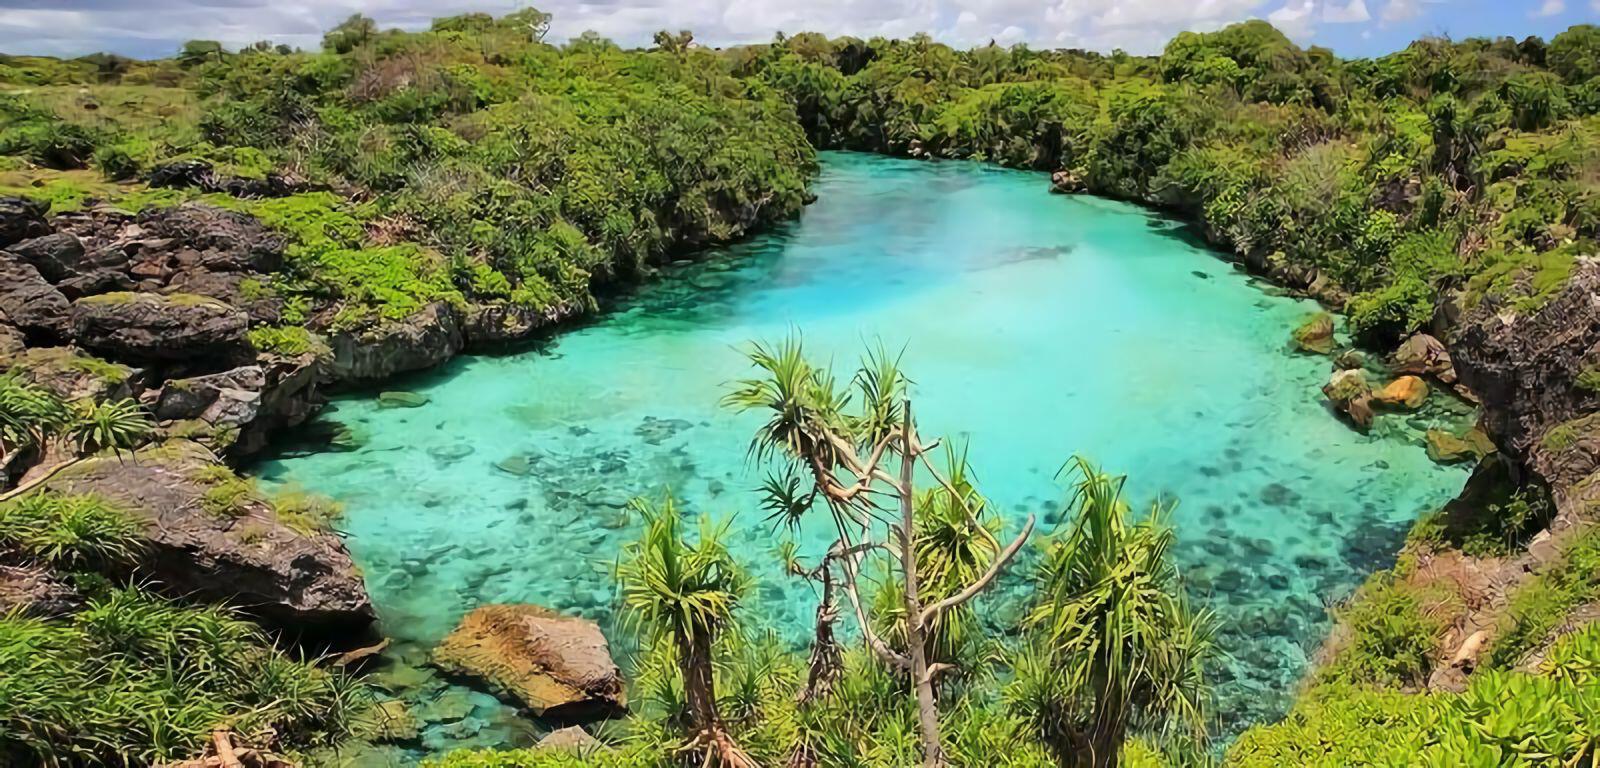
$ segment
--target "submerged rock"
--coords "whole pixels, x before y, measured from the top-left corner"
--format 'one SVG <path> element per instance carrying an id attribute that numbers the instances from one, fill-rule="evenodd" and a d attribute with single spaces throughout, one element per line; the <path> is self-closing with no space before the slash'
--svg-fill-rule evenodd
<path id="1" fill-rule="evenodd" d="M 137 573 L 169 594 L 229 603 L 266 619 L 300 628 L 359 629 L 369 624 L 375 615 L 359 574 L 341 540 L 332 534 L 306 534 L 280 522 L 270 502 L 247 496 L 222 515 L 208 509 L 206 476 L 221 465 L 214 454 L 193 441 L 174 440 L 130 453 L 92 457 L 64 468 L 45 484 L 46 490 L 74 494 L 95 494 L 124 509 L 145 524 L 146 549 Z"/>
<path id="2" fill-rule="evenodd" d="M 1334 351 L 1334 325 L 1332 315 L 1324 311 L 1310 317 L 1292 332 L 1291 337 L 1296 349 L 1314 354 L 1327 355 Z"/>
<path id="3" fill-rule="evenodd" d="M 1374 414 L 1371 406 L 1372 394 L 1363 372 L 1358 369 L 1336 371 L 1323 388 L 1324 394 L 1337 410 L 1347 415 L 1358 427 L 1365 429 L 1372 424 Z"/>
<path id="4" fill-rule="evenodd" d="M 383 408 L 414 408 L 423 406 L 430 402 L 430 398 L 426 395 L 405 391 L 384 391 L 379 394 L 377 398 L 378 405 Z"/>
<path id="5" fill-rule="evenodd" d="M 1493 451 L 1493 446 L 1481 431 L 1474 429 L 1466 438 L 1441 429 L 1429 429 L 1424 436 L 1427 454 L 1433 461 L 1441 463 L 1452 463 L 1479 459 Z M 1472 439 L 1473 433 L 1477 435 L 1477 439 Z"/>
<path id="6" fill-rule="evenodd" d="M 1428 385 L 1416 375 L 1406 375 L 1395 379 L 1374 395 L 1375 401 L 1394 407 L 1415 410 L 1425 403 L 1429 394 Z"/>
<path id="7" fill-rule="evenodd" d="M 623 677 L 610 655 L 607 641 L 595 623 L 582 619 L 562 616 L 538 605 L 483 605 L 467 615 L 456 629 L 434 650 L 434 663 L 449 673 L 481 680 L 500 695 L 516 700 L 537 715 L 573 719 L 607 716 L 626 710 Z"/>

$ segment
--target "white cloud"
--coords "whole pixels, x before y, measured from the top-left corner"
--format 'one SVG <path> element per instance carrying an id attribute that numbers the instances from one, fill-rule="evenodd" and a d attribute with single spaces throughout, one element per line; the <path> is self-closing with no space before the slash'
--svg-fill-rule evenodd
<path id="1" fill-rule="evenodd" d="M 1565 0 L 1544 0 L 1540 7 L 1534 10 L 1530 15 L 1536 17 L 1547 17 L 1556 15 L 1565 11 Z"/>
<path id="2" fill-rule="evenodd" d="M 1364 0 L 1350 0 L 1347 4 L 1341 5 L 1330 0 L 1287 0 L 1285 5 L 1269 14 L 1266 19 L 1292 37 L 1300 38 L 1309 37 L 1318 23 L 1357 23 L 1369 21 L 1371 17 Z"/>
<path id="3" fill-rule="evenodd" d="M 1380 19 L 1386 23 L 1398 22 L 1412 19 L 1421 15 L 1421 0 L 1390 0 L 1381 13 Z"/>
<path id="4" fill-rule="evenodd" d="M 1156 53 L 1180 30 L 1208 31 L 1251 18 L 1268 18 L 1301 43 L 1313 41 L 1321 25 L 1365 22 L 1372 18 L 1368 0 L 799 0 L 70 0 L 0 0 L 0 48 L 8 52 L 74 55 L 107 49 L 139 56 L 169 56 L 186 39 L 218 39 L 233 47 L 264 39 L 309 48 L 318 46 L 323 31 L 355 12 L 365 13 L 384 26 L 425 28 L 432 18 L 472 11 L 500 14 L 533 4 L 554 15 L 550 39 L 560 42 L 590 29 L 626 45 L 647 45 L 654 30 L 691 29 L 702 43 L 717 45 L 767 41 L 776 32 L 818 31 L 830 35 L 905 37 L 922 31 L 956 46 L 1025 42 L 1038 47 L 1077 47 L 1103 51 L 1119 48 L 1135 53 Z M 1416 15 L 1427 0 L 1384 0 L 1379 15 L 1385 22 Z"/>

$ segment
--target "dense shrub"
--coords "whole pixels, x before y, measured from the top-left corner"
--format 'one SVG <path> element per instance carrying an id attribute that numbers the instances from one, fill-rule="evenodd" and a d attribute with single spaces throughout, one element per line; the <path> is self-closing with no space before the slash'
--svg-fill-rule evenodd
<path id="1" fill-rule="evenodd" d="M 345 677 L 293 659 L 273 649 L 259 630 L 219 609 L 181 607 L 130 589 L 107 591 L 70 619 L 42 620 L 0 615 L 0 761 L 17 764 L 128 765 L 197 755 L 213 729 L 225 722 L 243 734 L 273 729 L 288 747 L 310 747 L 340 736 L 366 701 L 366 691 Z"/>

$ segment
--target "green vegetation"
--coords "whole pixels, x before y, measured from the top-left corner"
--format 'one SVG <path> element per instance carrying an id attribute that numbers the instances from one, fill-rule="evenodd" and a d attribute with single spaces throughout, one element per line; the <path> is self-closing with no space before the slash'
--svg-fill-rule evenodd
<path id="1" fill-rule="evenodd" d="M 545 43 L 530 10 L 495 19 L 479 13 L 440 20 L 425 32 L 381 31 L 359 16 L 329 34 L 320 53 L 260 45 L 232 54 L 211 41 L 192 41 L 174 61 L 89 65 L 80 60 L 6 59 L 0 82 L 26 86 L 0 99 L 0 155 L 45 170 L 1 187 L 70 211 L 92 198 L 152 204 L 141 186 L 115 187 L 80 169 L 92 166 L 109 179 L 141 179 L 159 164 L 204 160 L 220 178 L 263 179 L 275 173 L 352 192 L 359 204 L 323 191 L 272 199 L 236 199 L 211 193 L 204 200 L 255 214 L 290 240 L 289 260 L 277 289 L 290 301 L 289 324 L 347 331 L 408 316 L 431 302 L 509 303 L 540 312 L 591 309 L 596 284 L 638 276 L 676 250 L 737 237 L 756 225 L 795 214 L 804 200 L 814 154 L 781 94 L 734 78 L 721 55 L 701 50 L 626 51 L 591 37 L 561 47 Z M 199 194 L 160 189 L 165 205 Z"/>
<path id="2" fill-rule="evenodd" d="M 66 496 L 36 493 L 0 505 L 0 554 L 10 551 L 22 560 L 69 571 L 114 568 L 127 565 L 144 544 L 140 525 L 116 507 L 95 496 Z"/>
<path id="3" fill-rule="evenodd" d="M 1573 609 L 1586 603 L 1600 601 L 1600 532 L 1590 529 L 1575 539 L 1561 560 L 1529 579 L 1510 595 L 1510 605 L 1488 653 L 1491 663 L 1504 667 L 1518 664 L 1531 651 L 1537 649 Z"/>
<path id="4" fill-rule="evenodd" d="M 65 401 L 50 390 L 30 382 L 23 371 L 0 374 L 0 456 L 17 459 L 8 462 L 7 472 L 20 472 L 38 461 L 51 448 L 68 457 L 105 450 L 121 451 L 134 448 L 148 440 L 155 431 L 147 413 L 137 402 L 128 399 L 100 401 L 89 400 Z M 82 368 L 85 372 L 104 376 L 109 365 L 87 358 L 73 358 L 69 365 Z M 9 486 L 9 477 L 0 476 L 0 487 Z"/>
<path id="5" fill-rule="evenodd" d="M 106 591 L 69 619 L 28 619 L 18 615 L 0 616 L 0 763 L 128 766 L 196 755 L 214 728 L 225 723 L 241 733 L 260 733 L 270 728 L 288 748 L 309 748 L 342 736 L 366 701 L 367 691 L 349 679 L 296 660 L 274 650 L 258 629 L 220 609 L 181 607 L 130 588 Z"/>
<path id="6" fill-rule="evenodd" d="M 925 455 L 895 359 L 878 351 L 868 354 L 847 385 L 806 358 L 798 341 L 749 351 L 759 377 L 737 383 L 725 404 L 767 415 L 753 442 L 753 455 L 779 464 L 764 499 L 780 532 L 813 514 L 833 520 L 840 537 L 816 563 L 801 564 L 792 541 L 777 542 L 790 573 L 817 584 L 820 603 L 812 648 L 802 657 L 758 629 L 748 578 L 721 543 L 725 528 L 704 518 L 692 531 L 670 499 L 660 506 L 638 503 L 646 529 L 624 552 L 619 571 L 623 604 L 645 631 L 630 688 L 631 716 L 609 732 L 610 743 L 578 758 L 548 750 L 460 752 L 426 762 L 433 768 L 592 766 L 746 765 L 995 766 L 1026 768 L 1067 765 L 1165 766 L 1167 758 L 1140 735 L 1203 753 L 1209 700 L 1202 668 L 1209 659 L 1209 618 L 1188 610 L 1169 554 L 1173 538 L 1160 506 L 1147 518 L 1132 522 L 1120 494 L 1123 481 L 1078 462 L 1080 476 L 1063 516 L 1071 527 L 1047 542 L 1030 608 L 995 633 L 990 612 L 972 606 L 1028 540 L 1031 527 L 1004 543 L 960 451 L 947 450 L 943 467 Z M 892 524 L 865 503 L 868 486 L 886 509 L 902 511 Z M 849 642 L 833 630 L 839 615 L 851 616 L 859 633 Z M 811 472 L 814 462 L 833 462 L 831 471 Z M 914 477 L 930 481 L 921 492 L 909 486 Z"/>
<path id="7" fill-rule="evenodd" d="M 1229 748 L 1227 763 L 1240 766 L 1481 765 L 1587 764 L 1600 752 L 1600 734 L 1595 717 L 1600 695 L 1600 627 L 1596 623 L 1547 643 L 1574 608 L 1600 599 L 1600 537 L 1591 530 L 1578 535 L 1559 561 L 1519 586 L 1462 693 L 1427 691 L 1428 677 L 1436 662 L 1447 616 L 1459 614 L 1463 607 L 1448 582 L 1413 578 L 1415 555 L 1406 555 L 1393 572 L 1378 573 L 1338 612 L 1337 651 L 1283 722 L 1249 729 Z M 1531 652 L 1545 648 L 1543 661 L 1534 672 L 1519 670 Z"/>
<path id="8" fill-rule="evenodd" d="M 1209 691 L 1201 667 L 1211 656 L 1215 623 L 1209 612 L 1189 609 L 1170 555 L 1176 537 L 1165 521 L 1170 508 L 1157 502 L 1143 519 L 1132 522 L 1121 492 L 1126 478 L 1105 475 L 1080 458 L 1072 467 L 1080 477 L 1070 508 L 1076 508 L 1076 517 L 1066 537 L 1051 550 L 1043 567 L 1042 599 L 1027 621 L 1039 630 L 1040 641 L 1031 651 L 1040 655 L 1021 666 L 1025 671 L 1008 691 L 1013 701 L 1026 713 L 1064 765 L 1116 766 L 1129 730 L 1137 723 L 1170 722 L 1191 739 L 1203 743 L 1209 724 Z"/>
<path id="9" fill-rule="evenodd" d="M 1559 289 L 1578 254 L 1595 254 L 1600 221 L 1599 83 L 1586 60 L 1597 55 L 1595 27 L 1576 26 L 1546 44 L 1536 39 L 1422 40 L 1380 59 L 1344 61 L 1321 49 L 1302 50 L 1264 22 L 1247 22 L 1212 33 L 1179 35 L 1155 58 L 991 46 L 959 52 L 925 39 L 865 41 L 802 35 L 732 53 L 737 70 L 789 93 L 814 144 L 879 152 L 968 158 L 1046 170 L 1064 169 L 1089 191 L 1173 208 L 1201 220 L 1209 238 L 1289 280 L 1348 292 L 1351 329 L 1367 339 L 1388 340 L 1426 325 L 1452 290 L 1506 302 L 1521 312 L 1537 308 Z"/>

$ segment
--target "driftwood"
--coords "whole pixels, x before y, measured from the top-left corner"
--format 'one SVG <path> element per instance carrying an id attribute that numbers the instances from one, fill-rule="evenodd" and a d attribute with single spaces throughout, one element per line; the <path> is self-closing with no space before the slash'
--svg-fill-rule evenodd
<path id="1" fill-rule="evenodd" d="M 158 765 L 157 768 L 301 768 L 297 764 L 284 757 L 263 749 L 243 745 L 237 742 L 238 736 L 228 728 L 213 731 L 211 741 L 199 757 L 188 760 Z"/>

